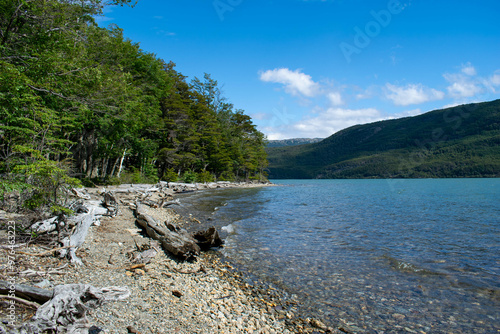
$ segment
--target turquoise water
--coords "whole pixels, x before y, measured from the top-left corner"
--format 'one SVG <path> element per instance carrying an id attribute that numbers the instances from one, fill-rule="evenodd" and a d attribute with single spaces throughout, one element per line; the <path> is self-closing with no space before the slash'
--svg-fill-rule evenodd
<path id="1" fill-rule="evenodd" d="M 200 214 L 225 231 L 226 244 L 222 252 L 227 259 L 258 277 L 296 296 L 302 305 L 301 311 L 304 315 L 322 318 L 333 327 L 339 325 L 360 333 L 397 333 L 401 332 L 432 333 L 500 333 L 500 179 L 421 179 L 417 180 L 285 180 L 275 181 L 281 186 L 253 189 L 236 189 L 199 193 L 186 198 L 187 203 L 196 203 L 196 208 Z"/>

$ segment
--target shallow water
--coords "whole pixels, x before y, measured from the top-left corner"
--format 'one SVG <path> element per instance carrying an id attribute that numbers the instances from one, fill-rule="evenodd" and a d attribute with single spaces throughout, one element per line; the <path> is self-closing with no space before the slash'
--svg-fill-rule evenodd
<path id="1" fill-rule="evenodd" d="M 198 215 L 211 219 L 209 223 L 225 229 L 226 245 L 222 251 L 225 257 L 257 277 L 296 295 L 303 306 L 303 315 L 322 318 L 332 326 L 340 325 L 360 333 L 424 332 L 429 333 L 500 333 L 500 179 L 423 179 L 419 180 L 286 180 L 274 182 L 283 186 L 266 188 L 234 189 L 196 193 L 182 199 L 186 210 L 196 209 Z"/>

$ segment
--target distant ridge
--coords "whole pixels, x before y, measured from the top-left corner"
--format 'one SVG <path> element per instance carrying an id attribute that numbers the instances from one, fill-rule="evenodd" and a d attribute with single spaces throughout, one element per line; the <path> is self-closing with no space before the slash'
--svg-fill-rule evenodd
<path id="1" fill-rule="evenodd" d="M 487 177 L 500 177 L 500 99 L 495 101 L 464 105 L 445 109 L 432 111 L 416 116 L 353 126 L 338 132 L 319 142 L 305 145 L 295 146 L 267 147 L 270 179 L 297 178 L 410 178 Z"/>
<path id="2" fill-rule="evenodd" d="M 294 139 L 274 140 L 269 140 L 268 143 L 267 147 L 274 147 L 293 146 L 307 144 L 315 143 L 320 141 L 324 139 L 322 138 L 292 138 Z"/>

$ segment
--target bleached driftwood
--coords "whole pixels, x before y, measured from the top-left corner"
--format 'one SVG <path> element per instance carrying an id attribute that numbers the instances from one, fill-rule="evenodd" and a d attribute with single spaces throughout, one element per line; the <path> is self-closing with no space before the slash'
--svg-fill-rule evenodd
<path id="1" fill-rule="evenodd" d="M 21 298 L 9 295 L 4 295 L 0 294 L 0 299 L 5 299 L 13 301 L 16 303 L 20 303 L 25 305 L 29 307 L 37 309 L 40 305 L 40 304 L 33 302 L 31 302 Z"/>
<path id="2" fill-rule="evenodd" d="M 88 214 L 84 214 L 81 221 L 77 224 L 74 232 L 69 238 L 67 237 L 63 239 L 63 246 L 74 246 L 73 248 L 60 250 L 61 257 L 66 257 L 64 256 L 69 255 L 71 262 L 77 265 L 83 265 L 82 261 L 76 256 L 76 250 L 83 244 L 88 233 L 88 231 L 93 222 L 95 218 L 93 210 L 91 210 Z"/>
<path id="3" fill-rule="evenodd" d="M 90 210 L 94 210 L 94 215 L 97 216 L 104 216 L 108 215 L 108 209 L 102 206 L 102 201 L 96 200 L 89 200 L 85 202 L 85 206 Z"/>
<path id="4" fill-rule="evenodd" d="M 172 224 L 162 225 L 149 215 L 145 213 L 143 205 L 139 203 L 136 203 L 136 213 L 137 223 L 146 230 L 146 233 L 152 238 L 159 241 L 164 249 L 180 259 L 189 260 L 200 254 L 200 248 L 197 244 L 195 239 L 191 237 L 186 230 L 179 228 Z"/>
<path id="5" fill-rule="evenodd" d="M 152 187 L 147 189 L 146 192 L 147 193 L 155 192 L 159 192 L 161 190 L 158 186 L 154 186 Z"/>
<path id="6" fill-rule="evenodd" d="M 40 303 L 45 303 L 53 297 L 53 291 L 30 286 L 21 284 L 12 284 L 6 281 L 0 281 L 0 294 L 8 294 L 12 291 L 14 291 L 16 296 L 20 297 L 24 299 L 29 299 Z"/>
<path id="7" fill-rule="evenodd" d="M 107 215 L 113 217 L 117 215 L 118 213 L 118 204 L 115 195 L 112 193 L 107 191 L 103 193 L 103 197 L 102 206 L 106 208 L 107 210 Z"/>
<path id="8" fill-rule="evenodd" d="M 177 205 L 182 206 L 179 200 L 180 199 L 175 199 L 175 200 L 163 202 L 161 203 L 160 207 L 165 208 L 163 207 L 167 207 L 173 205 Z"/>
<path id="9" fill-rule="evenodd" d="M 75 202 L 72 206 L 71 204 L 70 209 L 74 211 L 74 212 L 78 214 L 79 213 L 87 213 L 89 212 L 89 208 L 88 207 L 84 205 L 82 200 L 81 200 L 77 202 Z"/>
<path id="10" fill-rule="evenodd" d="M 172 190 L 174 192 L 178 193 L 189 192 L 199 190 L 199 188 L 198 184 L 176 183 L 178 182 L 168 182 L 160 181 L 158 185 L 157 185 L 163 192 L 165 188 L 166 189 Z"/>
<path id="11" fill-rule="evenodd" d="M 56 268 L 49 269 L 46 271 L 37 271 L 30 269 L 29 269 L 19 272 L 19 277 L 35 277 L 33 276 L 43 277 L 49 275 L 64 275 L 68 273 L 60 270 L 60 269 L 64 268 L 67 264 L 66 265 Z"/>
<path id="12" fill-rule="evenodd" d="M 55 231 L 57 228 L 57 224 L 56 220 L 59 218 L 57 216 L 41 221 L 42 222 L 37 222 L 31 226 L 32 230 L 38 233 Z"/>
<path id="13" fill-rule="evenodd" d="M 30 334 L 50 332 L 58 333 L 87 334 L 89 331 L 89 322 L 86 316 L 88 310 L 96 308 L 106 302 L 124 300 L 130 296 L 130 291 L 125 287 L 114 287 L 96 288 L 90 285 L 84 284 L 69 284 L 56 286 L 53 291 L 53 297 L 47 302 L 39 307 L 34 317 L 15 331 L 10 331 L 10 333 Z"/>
<path id="14" fill-rule="evenodd" d="M 93 210 L 93 216 L 100 216 L 107 215 L 110 211 L 107 209 L 102 207 L 99 202 L 89 200 L 85 206 L 83 203 L 76 203 L 70 208 L 76 212 L 84 212 L 82 213 L 67 217 L 67 222 L 70 227 L 78 225 L 80 221 L 84 220 L 88 213 Z M 57 230 L 57 224 L 61 224 L 61 227 L 63 227 L 65 223 L 59 221 L 58 217 L 53 217 L 34 224 L 31 227 L 32 230 L 38 233 L 47 233 L 52 232 Z"/>
<path id="15" fill-rule="evenodd" d="M 162 208 L 167 207 L 173 205 L 181 205 L 179 199 L 177 199 L 169 201 L 165 198 L 160 198 L 157 203 L 155 201 L 148 199 L 140 199 L 140 203 L 143 204 L 147 205 L 154 208 Z"/>
<path id="16" fill-rule="evenodd" d="M 71 188 L 72 193 L 77 197 L 80 198 L 88 200 L 92 197 L 89 196 L 91 195 L 85 194 L 81 191 L 75 188 Z"/>

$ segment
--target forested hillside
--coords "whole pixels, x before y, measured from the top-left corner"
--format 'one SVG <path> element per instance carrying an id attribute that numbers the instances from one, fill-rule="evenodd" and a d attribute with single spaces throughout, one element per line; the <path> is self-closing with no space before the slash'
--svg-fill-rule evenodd
<path id="1" fill-rule="evenodd" d="M 340 131 L 318 143 L 290 147 L 268 148 L 270 178 L 410 178 L 433 177 L 500 177 L 500 100 L 490 102 L 465 105 L 429 112 L 421 115 L 354 126 Z"/>
<path id="2" fill-rule="evenodd" d="M 154 182 L 158 180 L 175 180 L 194 181 L 263 179 L 263 169 L 267 166 L 264 135 L 258 131 L 244 111 L 235 108 L 223 95 L 216 81 L 207 74 L 201 79 L 196 78 L 190 82 L 175 69 L 175 64 L 141 49 L 138 43 L 124 38 L 122 29 L 114 25 L 104 30 L 95 23 L 94 17 L 102 13 L 103 5 L 128 5 L 130 0 L 103 1 L 55 0 L 0 0 L 0 175 L 0 196 L 13 189 L 22 190 L 33 206 L 48 202 L 46 198 L 47 192 L 55 197 L 62 184 L 83 182 Z"/>

